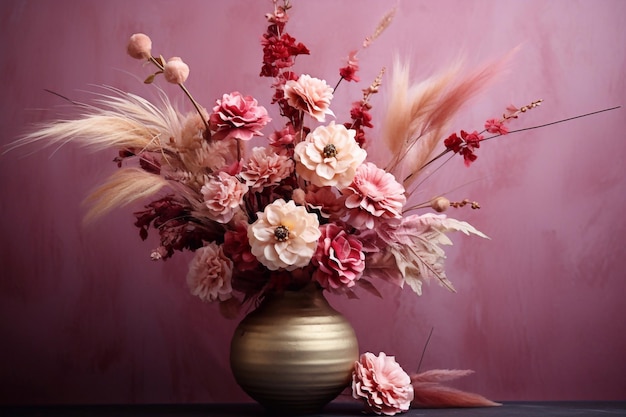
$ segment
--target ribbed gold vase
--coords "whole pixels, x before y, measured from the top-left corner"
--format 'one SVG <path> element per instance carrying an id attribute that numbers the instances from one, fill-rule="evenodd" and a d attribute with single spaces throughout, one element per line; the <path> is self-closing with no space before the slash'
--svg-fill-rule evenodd
<path id="1" fill-rule="evenodd" d="M 305 289 L 267 296 L 258 308 L 249 314 L 237 327 L 231 343 L 230 364 L 235 379 L 245 392 L 267 409 L 277 413 L 304 414 L 317 412 L 340 394 L 350 383 L 352 370 L 359 353 L 357 339 L 352 326 L 344 317 L 330 306 L 320 289 L 310 286 Z"/>

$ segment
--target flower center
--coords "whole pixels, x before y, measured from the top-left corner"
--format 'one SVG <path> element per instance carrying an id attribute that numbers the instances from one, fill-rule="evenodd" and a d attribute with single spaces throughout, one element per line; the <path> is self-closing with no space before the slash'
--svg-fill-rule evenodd
<path id="1" fill-rule="evenodd" d="M 274 234 L 277 241 L 282 242 L 287 240 L 289 236 L 289 230 L 286 226 L 282 225 L 279 226 L 275 228 Z"/>
<path id="2" fill-rule="evenodd" d="M 323 152 L 323 154 L 325 158 L 328 158 L 335 157 L 337 153 L 336 147 L 332 144 L 328 144 L 324 147 Z"/>

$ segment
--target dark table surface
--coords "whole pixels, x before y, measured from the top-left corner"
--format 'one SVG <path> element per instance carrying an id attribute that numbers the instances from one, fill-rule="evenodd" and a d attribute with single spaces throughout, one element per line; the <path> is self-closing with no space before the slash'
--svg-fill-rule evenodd
<path id="1" fill-rule="evenodd" d="M 164 405 L 86 405 L 28 406 L 0 406 L 0 417 L 168 417 L 227 417 L 231 416 L 244 417 L 266 417 L 273 416 L 254 403 L 244 404 L 198 404 Z M 626 401 L 614 402 L 601 402 L 572 401 L 568 402 L 504 402 L 502 406 L 486 408 L 413 409 L 397 416 L 404 417 L 424 416 L 429 417 L 482 417 L 568 417 L 572 416 L 587 417 L 603 417 L 626 416 Z M 360 403 L 347 403 L 339 402 L 328 405 L 322 413 L 309 415 L 313 417 L 318 416 L 364 416 L 363 409 Z"/>

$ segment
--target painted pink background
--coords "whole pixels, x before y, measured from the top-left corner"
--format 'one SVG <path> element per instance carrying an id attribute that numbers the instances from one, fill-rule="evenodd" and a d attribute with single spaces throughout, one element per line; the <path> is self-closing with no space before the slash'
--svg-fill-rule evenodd
<path id="1" fill-rule="evenodd" d="M 470 170 L 454 162 L 421 189 L 425 197 L 462 186 L 450 196 L 480 201 L 482 210 L 452 212 L 491 236 L 491 241 L 455 235 L 446 266 L 459 293 L 451 294 L 433 283 L 420 298 L 409 291 L 383 287 L 383 301 L 363 293 L 360 301 L 331 296 L 329 301 L 349 318 L 356 328 L 362 351 L 388 352 L 408 370 L 414 370 L 431 327 L 435 329 L 421 368 L 471 368 L 477 372 L 455 385 L 497 400 L 626 400 L 626 253 L 624 249 L 626 226 L 625 113 L 623 109 L 488 142 L 479 151 L 479 160 Z M 151 262 L 148 255 L 155 242 L 142 242 L 132 224 L 131 208 L 121 209 L 90 227 L 81 226 L 83 196 L 115 169 L 112 152 L 91 154 L 69 145 L 56 152 L 23 150 L 0 156 L 0 227 L 0 403 L 71 403 L 214 402 L 246 400 L 228 370 L 228 343 L 236 322 L 222 319 L 215 307 L 190 296 L 184 280 L 188 255 L 164 262 Z M 124 55 L 128 35 L 141 31 L 152 35 L 155 53 L 180 56 L 192 67 L 188 88 L 208 108 L 222 93 L 241 90 L 269 106 L 269 81 L 257 77 L 261 60 L 259 38 L 265 29 L 264 13 L 271 9 L 271 1 L 48 1 L 4 0 L 0 5 L 0 59 L 2 144 L 9 143 L 34 123 L 56 117 L 69 110 L 60 99 L 43 91 L 48 88 L 76 99 L 86 99 L 94 85 L 111 85 L 150 96 L 155 90 L 140 83 L 151 69 Z M 626 102 L 625 19 L 626 1 L 413 1 L 403 0 L 393 25 L 361 57 L 363 85 L 343 84 L 333 103 L 339 119 L 381 67 L 391 65 L 393 50 L 410 57 L 415 78 L 425 77 L 463 54 L 471 67 L 521 46 L 508 73 L 463 111 L 455 128 L 475 129 L 510 103 L 521 105 L 542 97 L 545 104 L 523 117 L 518 126 L 532 126 Z M 370 33 L 391 2 L 375 1 L 295 1 L 289 32 L 309 47 L 313 55 L 299 59 L 297 69 L 334 82 L 345 55 Z M 162 85 L 181 105 L 189 107 L 177 87 Z M 382 108 L 383 94 L 374 98 L 374 114 Z"/>

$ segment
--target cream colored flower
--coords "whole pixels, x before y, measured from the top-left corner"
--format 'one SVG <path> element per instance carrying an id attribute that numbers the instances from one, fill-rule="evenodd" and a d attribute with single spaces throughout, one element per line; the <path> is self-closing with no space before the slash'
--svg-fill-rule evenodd
<path id="1" fill-rule="evenodd" d="M 306 74 L 302 74 L 296 81 L 290 80 L 285 83 L 284 95 L 289 105 L 297 109 L 305 112 L 320 122 L 324 122 L 326 114 L 333 116 L 335 115 L 330 108 L 330 103 L 333 97 L 333 89 L 324 81 L 310 76 Z"/>
<path id="2" fill-rule="evenodd" d="M 316 215 L 308 212 L 304 206 L 296 206 L 293 201 L 286 202 L 282 199 L 278 199 L 265 207 L 264 213 L 258 212 L 258 218 L 248 229 L 248 237 L 252 252 L 259 261 L 270 270 L 275 270 L 282 268 L 290 271 L 308 265 L 317 247 L 317 241 L 321 234 L 319 228 L 319 222 Z"/>
<path id="3" fill-rule="evenodd" d="M 356 173 L 357 168 L 362 164 L 367 155 L 366 151 L 359 146 L 355 139 L 355 131 L 332 122 L 327 126 L 319 126 L 306 137 L 305 141 L 299 143 L 295 148 L 296 170 L 301 177 L 317 186 L 335 186 L 340 189 L 349 186 Z"/>

